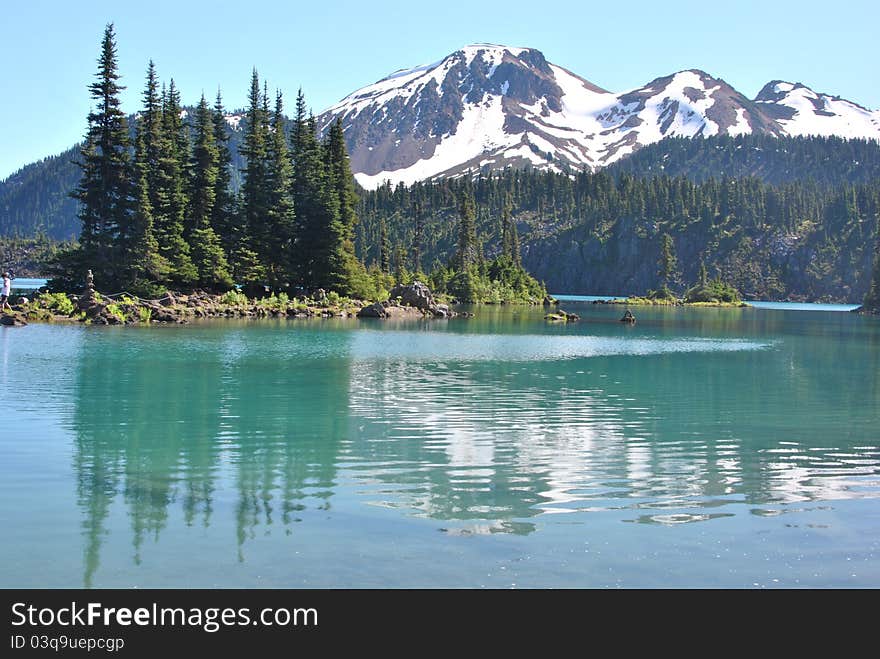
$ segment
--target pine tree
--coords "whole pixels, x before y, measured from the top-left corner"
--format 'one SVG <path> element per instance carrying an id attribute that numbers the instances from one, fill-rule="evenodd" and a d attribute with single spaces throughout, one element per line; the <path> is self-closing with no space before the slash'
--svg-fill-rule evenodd
<path id="1" fill-rule="evenodd" d="M 130 143 L 126 118 L 120 107 L 119 94 L 125 88 L 118 83 L 117 60 L 114 26 L 111 22 L 105 29 L 95 82 L 89 85 L 90 94 L 95 103 L 95 108 L 88 116 L 88 130 L 78 166 L 81 170 L 81 180 L 73 195 L 80 203 L 79 217 L 81 221 L 79 262 L 84 264 L 93 271 L 96 286 L 100 288 L 115 287 L 121 277 L 121 266 L 118 247 L 129 230 L 133 205 L 131 183 Z"/>
<path id="2" fill-rule="evenodd" d="M 169 274 L 169 263 L 159 254 L 159 246 L 154 234 L 152 205 L 150 201 L 148 175 L 148 163 L 144 124 L 146 120 L 143 115 L 137 126 L 134 163 L 135 179 L 135 206 L 129 232 L 125 241 L 123 255 L 125 268 L 121 284 L 127 291 L 150 298 L 161 292 L 160 282 L 166 281 Z"/>
<path id="3" fill-rule="evenodd" d="M 355 228 L 358 222 L 356 208 L 358 200 L 345 142 L 341 121 L 339 118 L 330 126 L 324 146 L 325 160 L 329 192 L 335 199 L 335 204 L 338 209 L 338 220 L 331 221 L 329 226 L 330 234 L 330 275 L 329 286 L 338 292 L 363 297 L 368 293 L 365 289 L 366 273 L 362 263 L 356 258 L 354 240 Z M 333 209 L 328 209 L 328 213 L 333 213 Z"/>
<path id="4" fill-rule="evenodd" d="M 396 283 L 403 283 L 407 277 L 406 258 L 406 254 L 403 246 L 397 243 L 393 251 L 393 272 Z"/>
<path id="5" fill-rule="evenodd" d="M 237 213 L 235 197 L 231 190 L 231 156 L 228 144 L 229 140 L 225 115 L 220 91 L 218 90 L 212 116 L 214 132 L 214 138 L 217 149 L 217 177 L 215 185 L 215 200 L 211 216 L 211 225 L 220 238 L 222 247 L 227 256 L 231 256 L 240 236 L 240 229 L 237 219 Z"/>
<path id="6" fill-rule="evenodd" d="M 211 223 L 216 197 L 219 155 L 215 141 L 212 115 L 203 94 L 195 114 L 195 140 L 191 165 L 192 177 L 190 195 L 190 207 L 189 216 L 193 225 L 190 237 L 193 261 L 198 274 L 198 285 L 213 290 L 228 290 L 232 285 L 227 259 L 220 240 Z"/>
<path id="7" fill-rule="evenodd" d="M 663 233 L 661 241 L 658 276 L 661 277 L 662 287 L 660 292 L 662 297 L 670 297 L 671 293 L 668 286 L 675 276 L 677 269 L 677 259 L 675 253 L 673 240 L 668 233 Z"/>
<path id="8" fill-rule="evenodd" d="M 251 278 L 262 271 L 262 278 L 266 275 L 263 259 L 266 247 L 266 235 L 265 228 L 268 211 L 267 178 L 267 126 L 264 114 L 258 74 L 255 68 L 252 73 L 246 129 L 244 135 L 244 142 L 239 152 L 247 159 L 243 172 L 241 218 L 244 231 L 233 252 L 236 265 L 236 275 L 242 282 L 254 282 L 259 280 Z M 245 277 L 243 269 L 247 269 L 248 273 Z"/>
<path id="9" fill-rule="evenodd" d="M 265 223 L 260 237 L 261 251 L 267 270 L 267 275 L 270 283 L 275 286 L 288 282 L 293 274 L 290 270 L 290 252 L 292 245 L 295 216 L 291 188 L 293 170 L 285 134 L 282 96 L 279 90 L 276 95 L 276 99 L 267 148 L 267 192 L 268 198 Z"/>
<path id="10" fill-rule="evenodd" d="M 170 265 L 169 284 L 188 288 L 196 282 L 198 274 L 192 262 L 189 245 L 184 238 L 184 224 L 187 204 L 186 200 L 184 174 L 182 170 L 179 150 L 181 146 L 180 108 L 174 87 L 171 94 L 163 89 L 161 118 L 159 132 L 155 137 L 157 162 L 148 165 L 152 169 L 151 194 L 153 199 L 154 225 L 160 253 Z"/>
<path id="11" fill-rule="evenodd" d="M 511 218 L 512 208 L 512 201 L 509 193 L 505 198 L 504 205 L 502 211 L 502 245 L 501 254 L 510 259 L 510 262 L 519 267 L 521 266 L 520 244 L 516 224 Z"/>
<path id="12" fill-rule="evenodd" d="M 412 253 L 412 260 L 414 272 L 420 273 L 422 268 L 421 260 L 422 256 L 422 244 L 424 237 L 424 220 L 421 202 L 415 201 L 412 206 L 413 222 L 414 227 Z"/>
<path id="13" fill-rule="evenodd" d="M 382 273 L 390 273 L 391 247 L 387 229 L 387 225 L 384 218 L 380 220 L 379 231 L 379 266 Z"/>
<path id="14" fill-rule="evenodd" d="M 462 195 L 459 208 L 460 221 L 458 232 L 457 250 L 455 256 L 455 268 L 461 272 L 480 261 L 477 249 L 476 222 L 476 213 L 473 195 L 468 191 Z"/>
<path id="15" fill-rule="evenodd" d="M 306 119 L 304 98 L 300 90 L 297 100 L 297 114 L 295 119 L 291 146 L 294 169 L 292 190 L 297 221 L 296 225 L 295 266 L 298 279 L 307 289 L 326 288 L 338 288 L 341 257 L 340 244 L 345 231 L 340 219 L 339 196 L 332 187 L 325 156 L 326 150 L 317 140 L 315 120 L 310 116 Z"/>

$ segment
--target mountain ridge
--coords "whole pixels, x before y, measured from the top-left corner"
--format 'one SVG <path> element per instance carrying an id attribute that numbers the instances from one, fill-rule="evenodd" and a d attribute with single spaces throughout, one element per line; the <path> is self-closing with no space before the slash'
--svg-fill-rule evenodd
<path id="1" fill-rule="evenodd" d="M 530 166 L 553 171 L 596 169 L 612 164 L 642 147 L 668 137 L 700 137 L 761 133 L 782 136 L 824 135 L 880 140 L 880 114 L 841 97 L 817 92 L 802 84 L 773 79 L 751 100 L 723 80 L 695 67 L 656 78 L 641 87 L 613 93 L 548 60 L 538 49 L 490 44 L 470 44 L 433 63 L 399 70 L 344 97 L 316 118 L 322 130 L 338 118 L 342 121 L 356 177 L 361 185 L 370 190 L 387 180 L 404 183 L 502 168 Z"/>

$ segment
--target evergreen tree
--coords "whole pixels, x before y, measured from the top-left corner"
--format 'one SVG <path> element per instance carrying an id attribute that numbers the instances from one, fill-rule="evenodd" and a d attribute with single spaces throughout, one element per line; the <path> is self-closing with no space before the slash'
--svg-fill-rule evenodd
<path id="1" fill-rule="evenodd" d="M 455 257 L 455 269 L 463 271 L 479 261 L 478 247 L 476 233 L 476 214 L 474 198 L 469 190 L 462 195 L 459 207 L 460 222 L 458 232 L 457 250 Z"/>
<path id="2" fill-rule="evenodd" d="M 365 270 L 361 262 L 356 258 L 354 240 L 355 228 L 358 222 L 356 207 L 358 200 L 345 142 L 341 121 L 338 117 L 330 127 L 324 144 L 325 162 L 328 179 L 328 189 L 338 209 L 338 221 L 334 220 L 329 224 L 330 236 L 330 275 L 329 286 L 338 292 L 363 297 L 368 295 Z M 332 207 L 328 212 L 333 213 Z"/>
<path id="3" fill-rule="evenodd" d="M 155 136 L 157 161 L 148 165 L 154 172 L 150 184 L 153 199 L 154 225 L 160 253 L 168 261 L 170 268 L 169 282 L 176 286 L 189 287 L 196 282 L 198 274 L 191 259 L 189 246 L 184 237 L 184 224 L 187 204 L 186 199 L 184 173 L 181 166 L 180 109 L 176 91 L 172 85 L 172 94 L 163 89 L 161 124 L 160 132 Z"/>
<path id="4" fill-rule="evenodd" d="M 289 255 L 292 246 L 295 216 L 291 188 L 293 171 L 284 130 L 284 122 L 282 96 L 279 90 L 276 95 L 275 107 L 271 122 L 271 132 L 268 137 L 267 154 L 267 193 L 268 197 L 265 222 L 260 236 L 261 252 L 267 271 L 267 275 L 271 284 L 277 286 L 290 280 L 291 276 Z"/>
<path id="5" fill-rule="evenodd" d="M 407 279 L 406 254 L 403 246 L 398 243 L 393 250 L 393 272 L 396 283 L 402 283 Z"/>
<path id="6" fill-rule="evenodd" d="M 664 233 L 661 240 L 658 276 L 661 278 L 662 286 L 660 292 L 662 297 L 667 297 L 672 296 L 668 286 L 675 276 L 677 268 L 677 259 L 675 253 L 673 240 L 668 233 Z"/>
<path id="7" fill-rule="evenodd" d="M 225 253 L 231 255 L 240 235 L 240 229 L 237 219 L 237 212 L 234 194 L 231 189 L 231 156 L 228 144 L 229 140 L 221 93 L 218 91 L 212 115 L 214 134 L 214 139 L 217 150 L 217 177 L 215 185 L 215 200 L 211 216 L 211 225 L 219 237 Z"/>
<path id="8" fill-rule="evenodd" d="M 292 156 L 294 164 L 294 171 L 292 188 L 297 222 L 294 266 L 300 282 L 308 289 L 338 287 L 340 241 L 345 234 L 340 217 L 338 194 L 333 190 L 325 158 L 325 149 L 318 143 L 314 118 L 305 116 L 305 100 L 300 90 L 297 100 L 297 110 L 292 137 Z"/>
<path id="9" fill-rule="evenodd" d="M 510 259 L 511 263 L 520 268 L 521 262 L 520 244 L 516 224 L 512 219 L 511 215 L 512 209 L 512 201 L 510 195 L 506 195 L 504 205 L 502 211 L 502 245 L 501 254 Z"/>
<path id="10" fill-rule="evenodd" d="M 153 213 L 149 196 L 148 169 L 148 162 L 144 137 L 144 117 L 137 125 L 134 165 L 135 175 L 135 206 L 129 232 L 125 239 L 122 257 L 125 264 L 121 284 L 124 289 L 135 294 L 150 297 L 161 293 L 160 282 L 166 281 L 169 274 L 169 263 L 159 254 L 159 246 L 153 231 Z"/>
<path id="11" fill-rule="evenodd" d="M 261 272 L 265 278 L 265 265 L 263 259 L 267 247 L 266 220 L 268 214 L 267 173 L 267 144 L 268 130 L 263 108 L 258 75 L 255 68 L 252 74 L 244 142 L 239 151 L 247 161 L 243 173 L 241 215 L 244 231 L 233 252 L 236 263 L 236 276 L 242 281 L 259 281 L 250 278 Z M 245 267 L 248 271 L 248 279 L 242 279 Z"/>
<path id="12" fill-rule="evenodd" d="M 132 207 L 130 140 L 125 116 L 120 108 L 119 93 L 125 88 L 119 84 L 114 26 L 111 22 L 105 29 L 95 82 L 88 86 L 96 108 L 88 115 L 88 130 L 81 153 L 81 180 L 73 195 L 80 203 L 79 218 L 81 222 L 80 255 L 69 262 L 84 264 L 93 271 L 96 286 L 100 288 L 115 287 L 121 277 L 121 265 L 118 248 L 129 229 Z"/>
<path id="13" fill-rule="evenodd" d="M 216 202 L 216 189 L 219 167 L 219 154 L 215 141 L 212 115 L 203 94 L 195 114 L 195 140 L 191 165 L 192 177 L 190 195 L 190 209 L 189 216 L 193 226 L 190 236 L 193 260 L 198 276 L 197 282 L 199 286 L 213 290 L 226 290 L 232 286 L 227 259 L 220 240 L 212 225 L 213 209 Z"/>
<path id="14" fill-rule="evenodd" d="M 387 229 L 387 225 L 384 219 L 381 219 L 379 227 L 379 265 L 381 272 L 386 273 L 390 272 L 391 247 Z"/>
<path id="15" fill-rule="evenodd" d="M 421 260 L 422 256 L 422 245 L 424 234 L 424 220 L 421 202 L 415 201 L 412 206 L 413 222 L 414 227 L 412 253 L 412 260 L 414 272 L 420 273 L 422 268 Z"/>

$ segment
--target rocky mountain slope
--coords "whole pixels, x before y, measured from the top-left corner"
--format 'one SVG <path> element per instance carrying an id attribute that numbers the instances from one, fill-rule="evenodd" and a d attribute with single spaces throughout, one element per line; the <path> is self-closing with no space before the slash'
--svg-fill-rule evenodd
<path id="1" fill-rule="evenodd" d="M 528 166 L 555 171 L 598 169 L 619 160 L 642 147 L 669 137 L 708 137 L 718 135 L 817 135 L 880 140 L 880 114 L 840 98 L 814 92 L 803 85 L 774 81 L 765 86 L 756 99 L 750 100 L 721 79 L 695 69 L 660 77 L 639 88 L 617 93 L 608 91 L 547 60 L 539 50 L 478 43 L 461 49 L 433 64 L 399 71 L 346 97 L 317 117 L 322 129 L 337 119 L 342 121 L 357 181 L 369 190 L 386 181 L 406 183 L 465 173 Z"/>

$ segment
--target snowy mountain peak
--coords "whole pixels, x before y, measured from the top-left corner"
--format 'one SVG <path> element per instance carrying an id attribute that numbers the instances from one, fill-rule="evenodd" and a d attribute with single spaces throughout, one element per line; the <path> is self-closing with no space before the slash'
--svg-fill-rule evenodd
<path id="1" fill-rule="evenodd" d="M 549 61 L 537 49 L 478 43 L 465 46 L 434 63 L 400 70 L 345 97 L 318 117 L 320 129 L 341 118 L 356 178 L 365 188 L 374 188 L 386 181 L 410 183 L 424 179 L 512 167 L 533 167 L 555 171 L 601 168 L 646 145 L 671 136 L 697 137 L 767 133 L 775 135 L 829 134 L 880 139 L 880 117 L 849 101 L 813 92 L 803 85 L 776 80 L 765 86 L 753 103 L 722 80 L 698 69 L 684 70 L 621 93 L 610 92 Z"/>
<path id="2" fill-rule="evenodd" d="M 840 97 L 816 92 L 803 84 L 774 80 L 764 86 L 755 99 L 758 106 L 777 121 L 787 135 L 837 136 L 847 138 L 863 138 L 880 140 L 880 112 L 870 110 Z"/>

